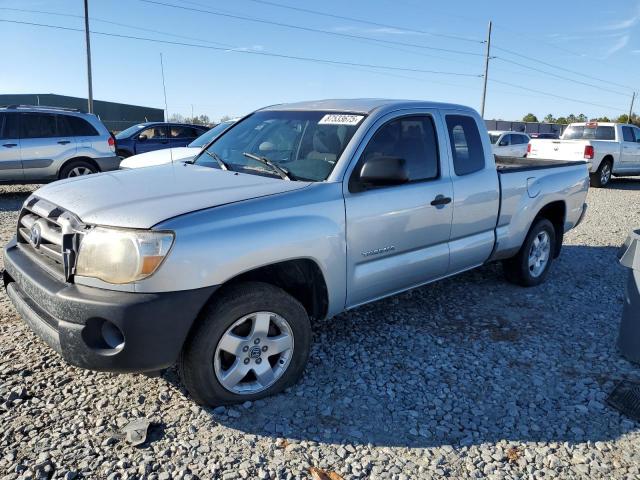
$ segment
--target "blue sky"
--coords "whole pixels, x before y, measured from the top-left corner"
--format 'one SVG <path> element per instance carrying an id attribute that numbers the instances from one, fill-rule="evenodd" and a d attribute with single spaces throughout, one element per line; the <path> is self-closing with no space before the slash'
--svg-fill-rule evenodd
<path id="1" fill-rule="evenodd" d="M 488 20 L 494 21 L 492 56 L 485 118 L 519 119 L 526 113 L 563 115 L 583 113 L 590 117 L 627 113 L 632 89 L 640 89 L 640 0 L 562 2 L 541 0 L 531 2 L 459 0 L 454 1 L 400 0 L 269 0 L 274 3 L 365 20 L 379 25 L 297 11 L 250 0 L 156 0 L 197 10 L 193 11 L 137 0 L 90 0 L 91 30 L 101 32 L 196 44 L 223 50 L 164 44 L 92 34 L 94 98 L 164 108 L 159 56 L 163 52 L 169 113 L 189 114 L 206 114 L 215 119 L 223 115 L 241 115 L 268 104 L 317 98 L 376 97 L 423 99 L 461 103 L 479 109 L 482 87 L 483 55 Z M 0 93 L 54 93 L 86 97 L 86 75 L 83 33 L 0 22 L 3 68 L 0 77 Z M 0 19 L 82 28 L 82 0 L 0 0 Z M 269 53 L 396 68 L 392 69 L 329 64 L 272 57 L 260 53 Z M 211 14 L 202 10 L 327 31 L 334 35 L 282 27 Z M 395 43 L 382 43 L 339 35 L 366 37 Z M 25 12 L 11 9 L 38 10 L 60 14 Z M 465 75 L 432 74 L 424 71 L 446 72 Z"/>

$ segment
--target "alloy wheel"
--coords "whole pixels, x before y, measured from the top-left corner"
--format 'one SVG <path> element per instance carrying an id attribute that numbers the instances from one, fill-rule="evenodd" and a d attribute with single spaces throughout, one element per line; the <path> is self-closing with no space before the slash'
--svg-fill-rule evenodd
<path id="1" fill-rule="evenodd" d="M 537 234 L 530 248 L 530 251 L 528 257 L 528 265 L 531 275 L 535 278 L 539 277 L 544 271 L 549 261 L 551 245 L 550 237 L 547 231 L 543 230 Z"/>
<path id="2" fill-rule="evenodd" d="M 225 331 L 216 348 L 213 361 L 214 372 L 221 385 L 230 392 L 242 395 L 248 395 L 260 392 L 268 388 L 278 381 L 287 369 L 292 358 L 294 347 L 293 333 L 290 324 L 281 316 L 271 312 L 260 311 L 244 316 L 236 321 Z"/>

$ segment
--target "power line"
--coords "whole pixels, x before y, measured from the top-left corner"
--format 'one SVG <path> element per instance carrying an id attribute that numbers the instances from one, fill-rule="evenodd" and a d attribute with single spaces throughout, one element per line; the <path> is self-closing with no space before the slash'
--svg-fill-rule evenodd
<path id="1" fill-rule="evenodd" d="M 418 44 L 388 40 L 384 40 L 372 37 L 312 28 L 261 19 L 233 14 L 167 3 L 154 0 L 140 0 L 141 2 L 168 7 L 229 18 L 257 23 L 270 25 L 304 31 L 358 40 L 366 40 L 378 43 L 425 49 L 430 50 L 456 54 L 474 56 L 482 56 L 481 53 L 434 47 Z"/>
<path id="2" fill-rule="evenodd" d="M 142 31 L 180 38 L 189 40 L 193 40 L 231 48 L 239 48 L 233 45 L 215 41 L 202 39 L 194 37 L 181 35 L 153 29 L 146 28 L 135 25 L 117 22 L 95 17 L 90 17 L 91 22 L 98 22 L 133 29 L 138 31 Z M 56 12 L 31 9 L 0 7 L 0 10 L 11 11 L 25 13 L 33 13 L 50 15 L 71 18 L 75 18 L 84 20 L 84 16 L 80 15 L 68 14 Z"/>
<path id="3" fill-rule="evenodd" d="M 628 89 L 634 90 L 634 87 L 632 87 L 611 81 L 610 79 L 605 79 L 585 74 L 585 73 L 569 69 L 534 58 L 514 51 L 497 46 L 493 47 L 497 50 L 516 56 L 551 67 L 556 69 L 561 70 L 578 75 L 583 77 Z"/>
<path id="4" fill-rule="evenodd" d="M 626 97 L 629 97 L 628 93 L 624 93 L 619 91 L 610 89 L 597 85 L 591 83 L 585 82 L 550 72 L 546 70 L 540 69 L 533 67 L 508 59 L 501 57 L 492 57 L 493 58 L 505 62 L 527 69 L 560 79 L 582 85 L 598 89 L 598 90 L 605 91 Z"/>
<path id="5" fill-rule="evenodd" d="M 165 31 L 140 27 L 135 25 L 112 21 L 102 18 L 90 17 L 91 22 L 98 22 L 132 29 L 140 31 L 144 31 L 172 37 L 190 40 L 217 45 L 224 46 L 231 49 L 242 48 L 235 45 L 201 38 L 176 34 Z M 438 59 L 460 64 L 469 65 L 461 59 L 435 55 L 404 48 L 377 44 L 381 47 L 390 49 L 422 57 Z M 43 14 L 71 18 L 85 19 L 80 15 L 68 14 L 56 12 L 40 10 L 18 8 L 0 7 L 0 10 L 12 11 L 17 12 Z M 363 40 L 364 43 L 374 44 L 374 42 Z M 189 3 L 200 4 L 195 2 L 187 2 Z"/>
<path id="6" fill-rule="evenodd" d="M 484 41 L 455 35 L 440 33 L 426 31 L 409 27 L 383 23 L 363 19 L 354 17 L 338 15 L 305 8 L 291 6 L 266 0 L 245 0 L 252 2 L 305 13 L 337 19 L 345 20 L 373 26 L 405 31 L 419 34 L 445 38 L 473 43 L 484 43 Z M 209 6 L 201 3 L 191 1 L 187 1 L 187 3 L 203 6 Z"/>
<path id="7" fill-rule="evenodd" d="M 93 31 L 92 29 L 91 33 L 97 35 L 150 42 L 171 45 L 182 46 L 206 49 L 218 51 L 238 53 L 302 61 L 335 65 L 353 66 L 388 70 L 430 74 L 480 78 L 482 75 L 459 72 L 451 72 L 383 65 L 323 59 L 314 57 L 307 57 L 252 50 L 232 49 L 220 47 L 159 39 L 107 32 Z M 83 32 L 84 30 L 76 28 L 55 25 L 4 19 L 0 19 L 0 22 L 32 26 L 78 32 Z"/>
<path id="8" fill-rule="evenodd" d="M 527 91 L 528 91 L 548 96 L 573 102 L 604 108 L 616 111 L 621 109 L 620 108 L 596 103 L 589 102 L 582 100 L 563 96 L 539 90 L 530 88 L 515 84 L 494 79 L 490 79 L 490 81 L 496 83 Z"/>

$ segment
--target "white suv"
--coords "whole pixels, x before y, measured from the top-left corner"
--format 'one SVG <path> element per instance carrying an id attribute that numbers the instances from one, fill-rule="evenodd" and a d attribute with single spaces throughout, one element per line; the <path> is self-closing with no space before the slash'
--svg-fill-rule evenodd
<path id="1" fill-rule="evenodd" d="M 500 156 L 523 157 L 527 156 L 527 149 L 530 138 L 526 133 L 515 132 L 511 131 L 489 131 L 490 140 L 492 144 L 492 150 L 494 154 Z"/>
<path id="2" fill-rule="evenodd" d="M 59 179 L 118 169 L 120 160 L 115 154 L 115 140 L 97 116 L 72 109 L 49 107 L 13 105 L 0 108 L 0 184 L 13 183 L 44 183 Z"/>

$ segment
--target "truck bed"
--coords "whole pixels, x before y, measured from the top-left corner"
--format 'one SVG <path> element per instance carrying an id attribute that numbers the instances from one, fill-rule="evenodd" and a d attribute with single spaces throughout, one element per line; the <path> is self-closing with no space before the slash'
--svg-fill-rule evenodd
<path id="1" fill-rule="evenodd" d="M 501 173 L 517 172 L 550 168 L 554 168 L 568 166 L 573 166 L 581 164 L 586 164 L 586 161 L 572 161 L 548 159 L 537 158 L 515 157 L 499 156 L 495 155 L 496 168 Z"/>

